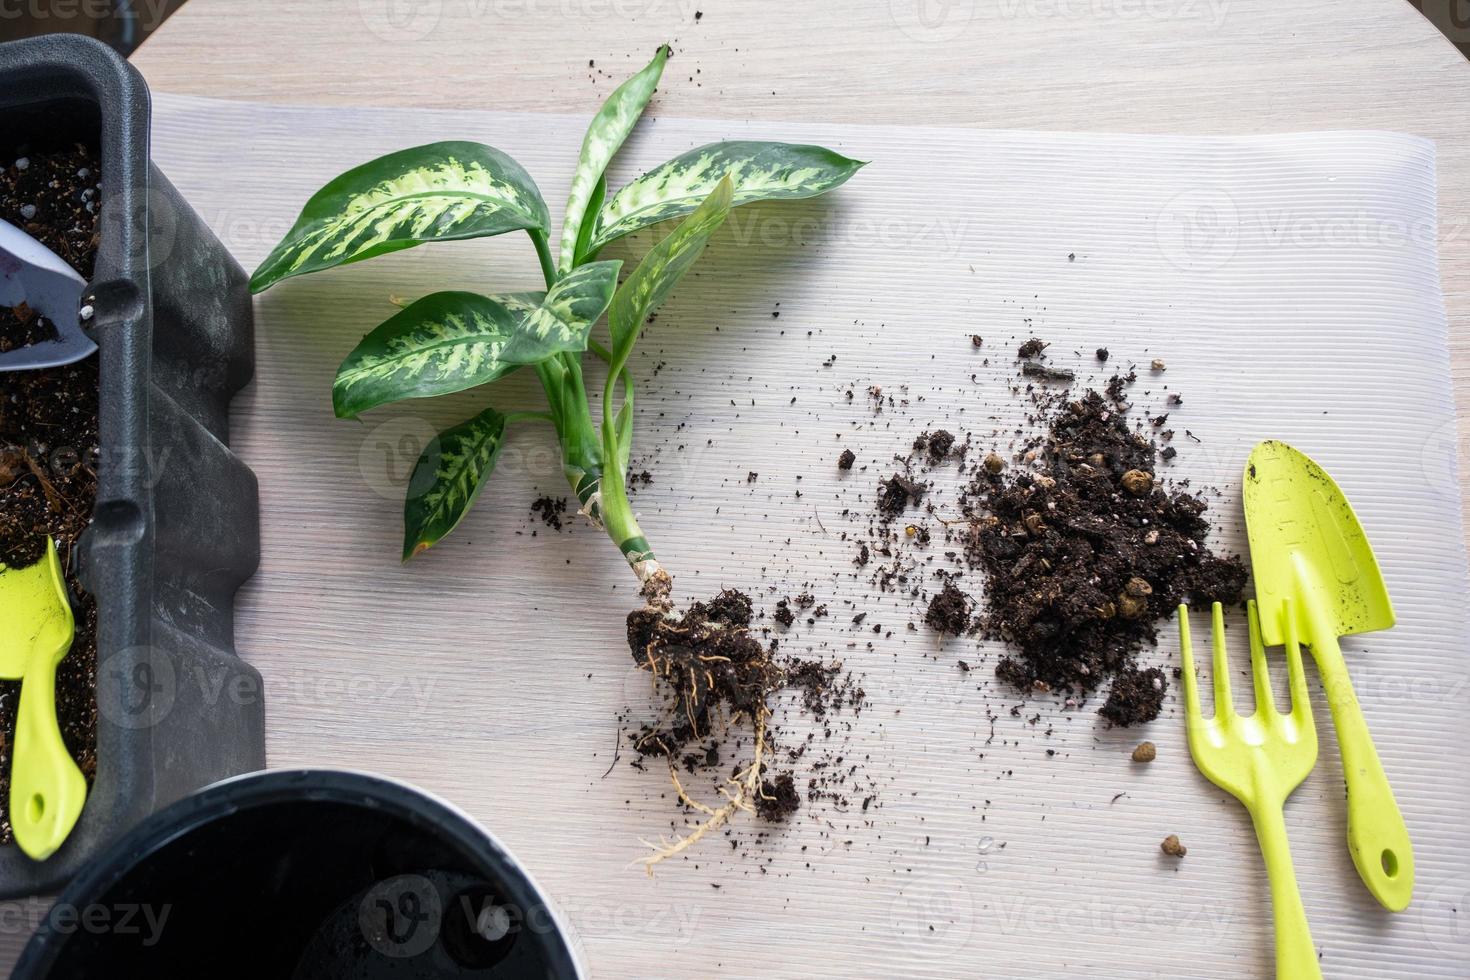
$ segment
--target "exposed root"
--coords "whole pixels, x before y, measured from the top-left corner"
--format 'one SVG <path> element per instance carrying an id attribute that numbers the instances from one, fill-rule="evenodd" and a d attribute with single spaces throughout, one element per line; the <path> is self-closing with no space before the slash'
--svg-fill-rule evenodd
<path id="1" fill-rule="evenodd" d="M 658 843 L 643 841 L 653 852 L 637 861 L 651 878 L 655 865 L 688 849 L 709 834 L 717 830 L 739 811 L 754 812 L 755 808 L 753 801 L 760 795 L 761 778 L 764 768 L 764 757 L 766 726 L 768 711 L 762 706 L 754 718 L 755 738 L 754 762 L 727 783 L 734 789 L 720 788 L 727 802 L 716 809 L 689 798 L 670 759 L 670 776 L 682 802 L 707 816 L 684 836 L 671 840 L 661 837 Z"/>
<path id="2" fill-rule="evenodd" d="M 653 602 L 628 616 L 628 640 L 635 662 L 653 676 L 657 690 L 668 699 L 662 719 L 642 731 L 633 742 L 640 755 L 664 755 L 680 802 L 703 817 L 683 836 L 648 844 L 655 852 L 640 861 L 650 872 L 653 865 L 684 851 L 728 822 L 738 811 L 758 812 L 769 744 L 769 697 L 785 683 L 784 674 L 772 659 L 771 650 L 749 632 L 752 613 L 749 597 L 737 592 L 723 592 L 707 602 L 692 603 L 684 617 L 674 618 Z M 718 788 L 725 802 L 717 807 L 692 799 L 679 779 L 678 759 L 715 751 L 700 746 L 724 719 L 737 720 L 750 718 L 755 736 L 754 761 Z M 661 572 L 666 590 L 668 574 Z"/>

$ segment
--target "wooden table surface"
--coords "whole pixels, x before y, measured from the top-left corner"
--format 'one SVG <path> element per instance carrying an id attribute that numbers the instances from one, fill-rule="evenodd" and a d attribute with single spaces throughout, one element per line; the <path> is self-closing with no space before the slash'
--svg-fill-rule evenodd
<path id="1" fill-rule="evenodd" d="M 279 103 L 486 108 L 584 113 L 662 41 L 675 50 L 652 113 L 715 118 L 761 118 L 1029 129 L 1199 134 L 1244 134 L 1333 129 L 1381 129 L 1419 134 L 1437 141 L 1440 184 L 1440 252 L 1463 454 L 1470 399 L 1470 126 L 1461 97 L 1470 85 L 1470 65 L 1435 27 L 1403 0 L 809 0 L 803 2 L 684 0 L 191 0 L 132 57 L 155 91 Z"/>
<path id="2" fill-rule="evenodd" d="M 1470 64 L 1405 0 L 881 0 L 877 2 L 656 0 L 191 0 L 132 57 L 155 91 L 279 103 L 490 108 L 585 113 L 660 42 L 671 41 L 675 53 L 652 111 L 656 115 L 944 125 L 964 127 L 1200 134 L 1243 134 L 1332 129 L 1385 129 L 1434 138 L 1439 151 L 1441 270 L 1450 324 L 1453 376 L 1462 417 L 1470 406 L 1470 126 L 1461 95 L 1470 83 Z M 0 936 L 0 962 L 11 962 L 24 935 Z"/>

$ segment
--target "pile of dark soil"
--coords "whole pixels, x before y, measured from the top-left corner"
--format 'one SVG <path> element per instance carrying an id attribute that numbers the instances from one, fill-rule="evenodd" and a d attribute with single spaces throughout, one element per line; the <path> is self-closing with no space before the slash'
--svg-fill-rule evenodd
<path id="1" fill-rule="evenodd" d="M 0 373 L 0 564 L 24 568 L 42 557 L 47 535 L 55 539 L 74 599 L 76 630 L 72 648 L 57 670 L 58 715 L 65 743 L 90 783 L 96 772 L 96 606 L 71 572 L 74 543 L 89 523 L 97 489 L 98 425 L 98 370 L 95 356 L 77 364 L 39 371 Z M 95 255 L 98 172 L 96 155 L 81 146 L 58 153 L 20 157 L 0 171 L 0 217 L 36 237 L 86 277 L 91 277 Z M 26 308 L 0 311 L 0 351 L 47 339 L 52 326 Z M 13 739 L 19 682 L 0 682 L 0 801 L 8 799 Z M 12 839 L 6 808 L 0 806 L 0 844 Z"/>
<path id="2" fill-rule="evenodd" d="M 1045 434 L 1029 441 L 1018 455 L 1018 465 L 997 470 L 981 466 L 966 495 L 967 558 L 985 574 L 985 608 L 978 623 L 982 635 L 1006 641 L 1016 650 L 997 665 L 996 674 L 1022 688 L 1090 694 L 1116 676 L 1112 693 L 1101 713 L 1115 724 L 1126 725 L 1152 720 L 1162 705 L 1166 682 L 1162 671 L 1137 671 L 1134 655 L 1157 638 L 1156 623 L 1172 615 L 1180 601 L 1238 603 L 1248 574 L 1238 557 L 1213 555 L 1206 543 L 1210 528 L 1204 495 L 1166 487 L 1156 476 L 1159 452 L 1153 441 L 1131 427 L 1119 383 L 1106 396 L 1093 390 L 1060 406 L 1050 418 Z"/>

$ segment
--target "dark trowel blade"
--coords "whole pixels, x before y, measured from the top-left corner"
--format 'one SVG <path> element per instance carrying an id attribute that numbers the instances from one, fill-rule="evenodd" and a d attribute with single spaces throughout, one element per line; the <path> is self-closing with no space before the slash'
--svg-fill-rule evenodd
<path id="1" fill-rule="evenodd" d="M 0 220 L 0 307 L 11 308 L 23 304 L 52 322 L 58 337 L 0 353 L 0 371 L 30 370 L 65 365 L 84 359 L 96 350 L 96 345 L 82 329 L 79 312 L 85 280 L 65 262 L 25 232 Z"/>

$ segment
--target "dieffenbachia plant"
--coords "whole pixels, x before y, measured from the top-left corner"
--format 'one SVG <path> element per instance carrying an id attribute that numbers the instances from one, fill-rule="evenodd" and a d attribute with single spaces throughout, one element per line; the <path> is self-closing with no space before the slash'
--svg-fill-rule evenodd
<path id="1" fill-rule="evenodd" d="M 524 230 L 536 247 L 546 291 L 482 295 L 463 291 L 437 292 L 411 303 L 366 335 L 341 365 L 332 388 L 335 413 L 345 419 L 390 403 L 476 388 L 526 366 L 538 373 L 549 406 L 546 412 L 502 413 L 491 407 L 440 434 L 416 462 L 405 507 L 404 560 L 436 544 L 463 519 L 493 470 L 508 424 L 536 420 L 551 422 L 559 439 L 564 472 L 587 517 L 605 529 L 636 573 L 649 600 L 667 599 L 670 581 L 634 517 L 626 492 L 635 392 L 629 361 L 643 325 L 694 263 L 733 207 L 758 201 L 809 198 L 841 185 L 864 164 L 821 147 L 757 141 L 721 141 L 686 152 L 609 194 L 605 171 L 633 129 L 658 84 L 669 51 L 662 46 L 649 64 L 614 91 L 592 120 L 583 142 L 555 252 L 551 246 L 549 211 L 532 177 L 505 152 L 473 142 L 441 142 L 393 153 L 344 173 L 309 199 L 296 223 L 252 276 L 251 289 L 258 293 L 289 277 L 318 272 L 429 242 L 476 238 Z M 682 218 L 619 285 L 621 262 L 597 260 L 607 245 L 640 229 Z M 608 365 L 600 413 L 594 417 L 583 376 L 582 357 L 589 350 Z M 591 331 L 606 311 L 609 341 L 594 340 Z"/>

